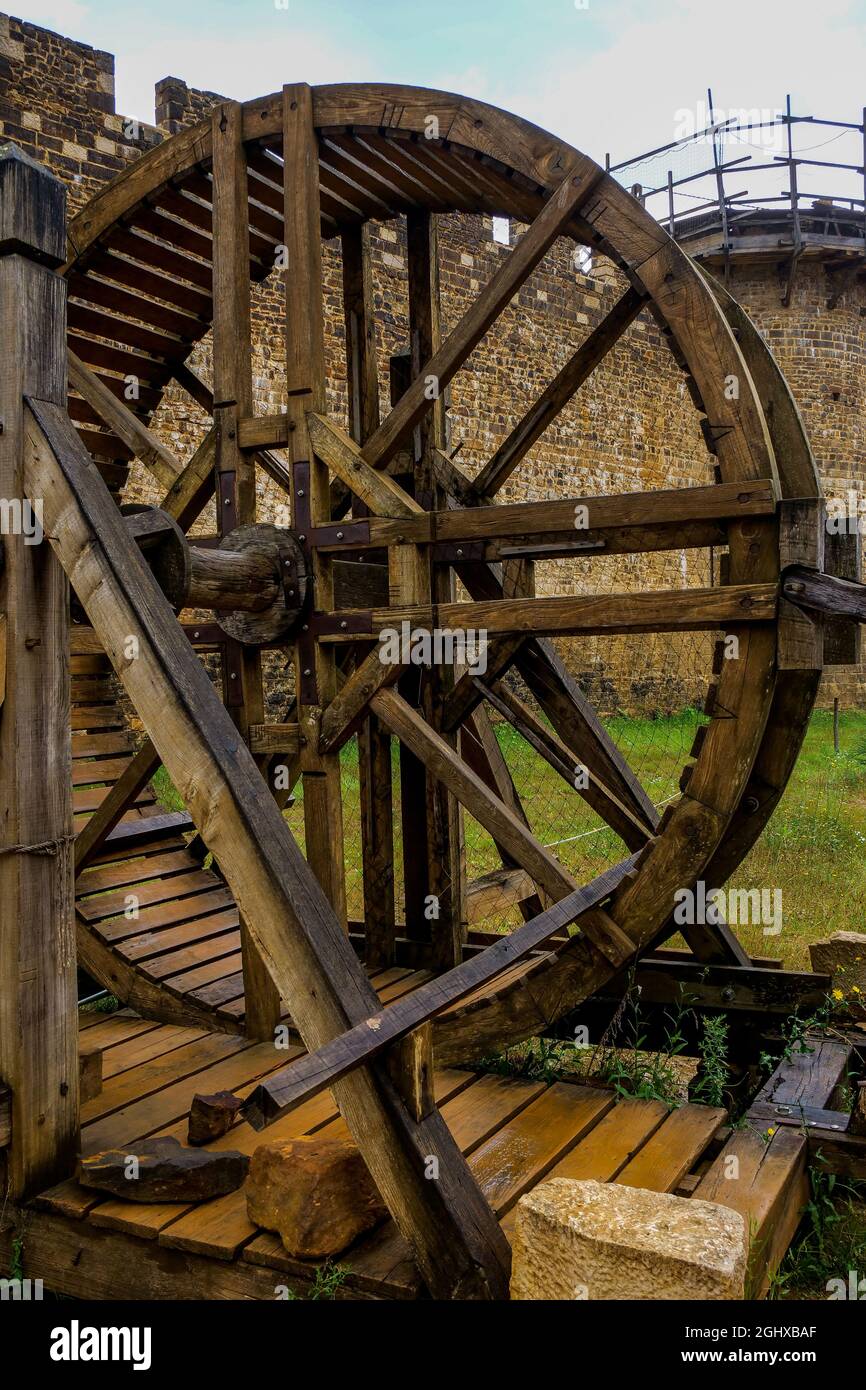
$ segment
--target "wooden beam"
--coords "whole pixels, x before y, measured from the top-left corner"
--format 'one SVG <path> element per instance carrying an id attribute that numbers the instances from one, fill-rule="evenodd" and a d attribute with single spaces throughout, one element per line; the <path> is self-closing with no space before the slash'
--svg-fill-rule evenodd
<path id="1" fill-rule="evenodd" d="M 250 284 L 250 249 L 247 163 L 242 134 L 242 108 L 236 101 L 217 104 L 211 115 L 213 162 L 213 408 L 216 437 L 215 475 L 217 526 L 221 534 L 256 521 L 255 463 L 239 448 L 238 421 L 253 410 Z M 250 725 L 264 722 L 264 699 L 260 651 L 229 640 L 224 650 L 223 673 L 226 703 L 242 735 L 247 738 Z M 245 1027 L 249 1036 L 264 1039 L 271 1037 L 282 1013 L 280 997 L 241 915 L 241 934 L 245 1004 Z"/>
<path id="2" fill-rule="evenodd" d="M 12 1143 L 5 1155 L 5 1195 L 12 1200 L 29 1197 L 73 1173 L 78 1143 L 78 1066 L 70 760 L 69 589 L 61 567 L 47 544 L 28 544 L 20 526 L 4 536 L 0 605 L 5 614 L 6 663 L 5 695 L 0 718 L 0 1073 L 12 1093 Z M 0 495 L 5 499 L 43 499 L 43 493 L 27 467 L 24 395 L 38 393 L 66 416 L 66 283 L 55 272 L 65 253 L 65 190 L 59 180 L 8 143 L 0 153 L 0 338 L 3 344 L 0 371 Z M 51 522 L 42 515 L 44 532 L 51 533 Z"/>
<path id="3" fill-rule="evenodd" d="M 772 516 L 777 509 L 772 479 L 750 483 L 626 493 L 610 496 L 579 496 L 551 501 L 529 502 L 446 510 L 395 522 L 371 517 L 369 521 L 369 546 L 388 544 L 398 533 L 404 541 L 449 543 L 466 542 L 476 543 L 499 538 L 543 537 L 548 531 L 559 536 L 571 532 L 576 542 L 589 532 L 603 540 L 604 530 L 686 524 L 694 521 L 727 520 L 756 515 Z"/>
<path id="4" fill-rule="evenodd" d="M 92 468 L 63 408 L 31 403 L 35 418 L 28 423 L 31 476 L 36 495 L 43 497 L 46 535 L 81 596 L 90 619 L 193 818 L 216 857 L 308 1048 L 314 1049 L 376 1011 L 377 998 L 347 936 L 270 795 L 266 794 L 256 766 L 127 532 L 107 489 Z M 337 1084 L 335 1099 L 404 1238 L 413 1242 L 419 1265 L 434 1297 L 506 1297 L 509 1249 L 438 1112 L 415 1124 L 387 1076 L 366 1067 Z M 124 661 L 123 644 L 133 631 L 139 637 L 139 660 Z M 423 1171 L 431 1156 L 439 1162 L 440 1181 L 426 1181 Z"/>
<path id="5" fill-rule="evenodd" d="M 553 899 L 557 900 L 576 889 L 574 879 L 534 837 L 520 818 L 500 800 L 460 758 L 451 746 L 395 691 L 382 689 L 371 700 L 372 708 L 392 732 L 404 743 L 435 777 L 444 783 L 466 808 Z"/>
<path id="6" fill-rule="evenodd" d="M 811 571 L 801 567 L 793 567 L 782 576 L 782 593 L 787 600 L 800 607 L 837 617 L 843 617 L 854 623 L 866 623 L 866 584 Z"/>
<path id="7" fill-rule="evenodd" d="M 188 530 L 198 518 L 207 503 L 213 495 L 215 483 L 214 472 L 216 456 L 216 428 L 212 427 L 181 472 L 171 485 L 161 504 L 161 508 L 173 516 L 184 531 Z"/>
<path id="8" fill-rule="evenodd" d="M 646 300 L 645 295 L 630 287 L 598 326 L 594 329 L 473 480 L 473 487 L 480 500 L 495 495 L 525 456 L 638 315 Z"/>
<path id="9" fill-rule="evenodd" d="M 303 534 L 312 526 L 330 520 L 329 468 L 316 457 L 307 426 L 307 414 L 326 411 L 324 327 L 318 137 L 312 121 L 312 90 L 304 83 L 283 88 L 284 239 L 287 251 L 285 319 L 288 414 L 291 431 L 292 495 L 294 528 Z M 347 926 L 342 806 L 339 755 L 319 753 L 319 735 L 323 711 L 337 693 L 335 658 L 308 634 L 301 634 L 296 645 L 295 686 L 299 702 L 298 717 L 305 740 L 301 748 L 306 849 L 309 863 L 346 930 Z M 313 551 L 311 566 L 317 605 L 327 608 L 333 601 L 333 573 L 330 561 Z"/>
<path id="10" fill-rule="evenodd" d="M 495 981 L 496 977 L 534 951 L 589 910 L 606 900 L 634 867 L 631 858 L 606 871 L 584 888 L 575 889 L 555 905 L 472 957 L 371 1016 L 314 1053 L 298 1059 L 289 1067 L 268 1077 L 252 1093 L 243 1106 L 244 1116 L 255 1129 L 261 1129 L 327 1088 L 473 992 Z"/>
<path id="11" fill-rule="evenodd" d="M 283 754 L 297 754 L 300 746 L 300 731 L 297 723 L 263 723 L 250 726 L 248 744 L 253 755 L 265 754 L 269 756 Z"/>
<path id="12" fill-rule="evenodd" d="M 571 596 L 430 605 L 419 604 L 370 610 L 369 619 L 372 632 L 406 622 L 413 626 L 465 632 L 592 635 L 676 631 L 704 631 L 736 624 L 773 622 L 777 608 L 778 586 L 767 583 L 636 593 Z M 339 615 L 330 615 L 320 637 L 323 642 L 356 640 L 348 631 L 344 634 L 338 625 L 355 611 L 342 609 Z"/>
<path id="13" fill-rule="evenodd" d="M 372 696 L 384 686 L 395 682 L 403 667 L 382 661 L 380 649 L 377 645 L 365 658 L 348 679 L 328 706 L 322 717 L 319 744 L 320 753 L 336 753 L 357 729 L 360 722 L 366 716 Z"/>
<path id="14" fill-rule="evenodd" d="M 652 835 L 644 822 L 616 797 L 612 791 L 590 774 L 584 779 L 580 774 L 584 771 L 566 747 L 557 740 L 526 705 L 502 683 L 492 688 L 479 679 L 478 684 L 483 695 L 545 761 L 623 840 L 629 849 L 636 850 L 647 844 Z"/>
<path id="15" fill-rule="evenodd" d="M 430 936 L 434 969 L 447 969 L 462 960 L 466 926 L 465 889 L 465 860 L 462 815 L 459 801 L 448 788 L 421 767 L 414 768 L 419 794 L 423 794 L 426 825 L 422 843 L 417 843 L 412 805 L 403 814 L 404 863 L 423 852 L 423 919 Z M 409 311 L 411 379 L 417 379 L 425 362 L 433 358 L 441 347 L 441 321 L 437 217 L 425 209 L 407 214 L 408 307 Z M 428 513 L 444 508 L 448 499 L 435 477 L 433 453 L 446 446 L 447 426 L 444 389 L 437 389 L 432 409 L 419 420 L 413 439 L 415 454 L 413 481 L 415 498 Z M 415 693 L 427 723 L 457 750 L 457 736 L 441 730 L 442 705 L 454 683 L 455 672 L 452 664 L 434 662 L 422 675 L 413 692 L 411 675 L 403 683 L 409 694 Z M 429 546 L 419 548 L 411 569 L 415 577 L 415 600 L 452 601 L 456 595 L 451 570 L 433 566 Z M 401 750 L 401 762 L 411 763 L 411 755 L 405 748 Z M 390 601 L 400 603 L 401 595 L 392 591 Z M 412 922 L 407 894 L 406 924 Z"/>
<path id="16" fill-rule="evenodd" d="M 384 467 L 434 402 L 430 393 L 432 380 L 439 397 L 473 350 L 570 221 L 581 202 L 585 200 L 592 186 L 589 178 L 569 172 L 552 194 L 535 220 L 453 331 L 425 364 L 401 399 L 364 446 L 364 458 L 375 467 Z"/>
<path id="17" fill-rule="evenodd" d="M 274 448 L 287 448 L 289 444 L 290 429 L 289 418 L 287 414 L 280 413 L 275 415 L 253 416 L 252 415 L 241 417 L 238 422 L 238 442 L 241 449 L 247 451 Z"/>
<path id="18" fill-rule="evenodd" d="M 396 964 L 392 766 L 390 735 L 375 717 L 368 714 L 357 733 L 365 935 L 365 957 L 368 967 L 389 966 Z M 345 227 L 341 235 L 343 298 L 350 433 L 355 444 L 362 445 L 379 426 L 380 410 L 374 298 L 369 223 Z M 341 576 L 348 576 L 347 566 L 334 563 L 335 601 L 340 604 Z M 365 505 L 352 493 L 352 517 L 364 515 Z M 382 565 L 374 579 L 388 583 L 387 568 Z M 349 566 L 355 570 L 351 592 L 356 592 L 357 578 L 363 567 Z M 331 485 L 332 509 L 335 495 L 335 480 Z"/>
<path id="19" fill-rule="evenodd" d="M 175 456 L 110 389 L 96 374 L 73 353 L 69 351 L 68 358 L 69 383 L 92 407 L 100 417 L 155 477 L 163 487 L 170 488 L 181 471 L 181 465 Z"/>
<path id="20" fill-rule="evenodd" d="M 159 755 L 150 739 L 145 737 L 143 744 L 105 797 L 76 836 L 74 861 L 76 874 L 80 873 L 101 849 L 104 843 L 129 809 L 141 790 L 147 785 L 160 764 Z"/>
<path id="21" fill-rule="evenodd" d="M 401 518 L 416 515 L 424 519 L 423 508 L 384 471 L 376 471 L 364 459 L 360 448 L 341 427 L 327 417 L 310 412 L 306 422 L 311 444 L 317 455 L 374 514 L 383 517 Z"/>

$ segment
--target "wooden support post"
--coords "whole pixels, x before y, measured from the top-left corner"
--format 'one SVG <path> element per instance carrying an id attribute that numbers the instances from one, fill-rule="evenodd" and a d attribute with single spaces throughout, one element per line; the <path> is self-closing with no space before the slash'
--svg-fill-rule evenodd
<path id="1" fill-rule="evenodd" d="M 213 410 L 216 433 L 216 462 L 215 483 L 217 524 L 221 535 L 239 526 L 256 522 L 255 473 L 253 460 L 241 451 L 238 441 L 238 419 L 253 413 L 249 222 L 246 156 L 242 138 L 242 107 L 229 101 L 214 108 L 212 120 L 214 203 L 213 207 L 214 307 L 213 330 Z M 264 722 L 264 701 L 260 652 L 235 641 L 226 641 L 223 659 L 225 702 L 242 734 L 247 738 L 250 726 Z M 279 995 L 241 917 L 241 935 L 245 999 L 245 1029 L 249 1036 L 264 1039 L 272 1036 L 281 1014 Z"/>
<path id="2" fill-rule="evenodd" d="M 0 716 L 0 1076 L 12 1092 L 12 1141 L 6 1152 L 5 1193 L 13 1199 L 24 1199 L 73 1171 L 78 1140 L 78 1072 L 71 782 L 69 643 L 69 594 L 65 574 L 46 543 L 30 544 L 20 528 L 4 535 L 0 603 L 6 619 L 5 697 Z M 0 414 L 0 494 L 11 510 L 41 503 L 41 493 L 30 491 L 25 473 L 24 395 L 35 396 L 61 406 L 66 403 L 66 284 L 53 271 L 65 257 L 65 192 L 59 180 L 8 144 L 0 153 Z"/>
<path id="3" fill-rule="evenodd" d="M 313 125 L 312 92 L 307 84 L 294 84 L 283 88 L 284 231 L 286 251 L 286 364 L 294 530 L 304 536 L 312 526 L 331 520 L 328 467 L 313 454 L 306 419 L 308 412 L 324 413 L 326 409 L 320 200 L 318 174 L 318 139 Z M 337 688 L 335 657 L 304 632 L 296 646 L 296 690 L 301 731 L 301 762 L 307 859 L 346 931 L 347 923 L 339 754 L 318 754 L 322 709 L 334 698 Z M 314 551 L 311 560 L 317 608 L 328 609 L 333 603 L 333 562 Z"/>
<path id="4" fill-rule="evenodd" d="M 439 780 L 423 775 L 427 825 L 425 840 L 426 866 L 424 900 L 436 906 L 429 924 L 434 968 L 447 969 L 461 962 L 466 930 L 465 882 L 462 811 L 454 795 Z M 437 230 L 435 216 L 425 211 L 408 213 L 407 230 L 411 371 L 413 381 L 441 347 Z M 416 432 L 415 499 L 428 511 L 439 511 L 446 506 L 445 493 L 434 477 L 434 450 L 444 450 L 446 443 L 445 397 L 437 382 L 431 388 L 437 393 L 431 412 L 420 419 Z M 417 556 L 418 589 L 415 602 L 451 603 L 456 595 L 451 567 L 431 566 L 429 547 L 422 547 Z M 420 705 L 430 726 L 441 732 L 441 705 L 456 683 L 454 668 L 434 665 L 423 677 L 420 692 Z M 407 808 L 408 816 L 417 817 L 421 807 L 414 805 Z M 445 737 L 457 749 L 457 733 Z"/>
<path id="5" fill-rule="evenodd" d="M 396 957 L 392 772 L 390 733 L 373 714 L 365 719 L 358 732 L 358 751 L 366 964 L 370 967 L 394 965 Z M 380 413 L 369 233 L 367 224 L 348 227 L 341 236 L 350 436 L 362 446 L 379 425 Z M 363 516 L 367 509 L 360 501 L 353 500 L 353 516 Z"/>

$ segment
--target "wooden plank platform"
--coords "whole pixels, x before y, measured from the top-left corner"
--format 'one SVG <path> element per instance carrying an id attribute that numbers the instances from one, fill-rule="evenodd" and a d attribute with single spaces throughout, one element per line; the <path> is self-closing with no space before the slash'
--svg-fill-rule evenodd
<path id="1" fill-rule="evenodd" d="M 692 1105 L 670 1112 L 660 1103 L 617 1099 L 611 1091 L 579 1084 L 538 1081 L 453 1069 L 437 1071 L 434 1087 L 442 1113 L 507 1234 L 519 1197 L 548 1176 L 581 1176 L 675 1191 L 685 1175 L 708 1165 L 725 1112 Z M 26 1212 L 26 1272 L 58 1292 L 96 1298 L 276 1298 L 282 1285 L 303 1293 L 315 1275 L 315 1267 L 287 1256 L 278 1238 L 249 1224 L 243 1191 L 204 1203 L 147 1205 L 118 1201 L 68 1181 L 42 1194 Z M 300 1048 L 278 1051 L 271 1044 L 146 1021 L 125 1010 L 110 1016 L 81 1015 L 81 1046 L 102 1051 L 104 1085 L 100 1093 L 82 1107 L 82 1151 L 89 1152 L 156 1134 L 185 1138 L 188 1108 L 195 1092 L 229 1089 L 246 1096 L 261 1077 L 303 1053 Z M 424 1290 L 409 1250 L 390 1221 L 338 1259 L 346 1274 L 341 1297 L 398 1299 L 424 1297 Z M 251 1151 L 264 1141 L 295 1135 L 348 1133 L 329 1093 L 324 1093 L 278 1121 L 261 1135 L 242 1123 L 211 1147 Z M 422 984 L 427 974 L 394 967 L 370 977 L 384 1003 Z M 8 1259 L 15 1213 L 10 1213 L 7 1229 L 0 1233 L 0 1263 Z"/>

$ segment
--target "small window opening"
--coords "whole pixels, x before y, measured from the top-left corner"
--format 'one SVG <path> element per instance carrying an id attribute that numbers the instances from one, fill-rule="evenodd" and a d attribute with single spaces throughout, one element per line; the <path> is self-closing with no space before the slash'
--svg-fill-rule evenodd
<path id="1" fill-rule="evenodd" d="M 585 276 L 590 276 L 593 268 L 593 255 L 591 246 L 581 245 L 575 248 L 574 255 L 574 267 L 577 272 Z"/>
<path id="2" fill-rule="evenodd" d="M 501 216 L 493 216 L 492 221 L 492 233 L 494 242 L 504 245 L 510 246 L 511 242 L 510 227 L 510 218 Z"/>

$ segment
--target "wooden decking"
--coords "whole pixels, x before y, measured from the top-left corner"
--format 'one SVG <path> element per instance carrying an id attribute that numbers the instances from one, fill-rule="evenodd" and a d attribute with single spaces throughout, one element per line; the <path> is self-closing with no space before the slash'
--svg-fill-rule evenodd
<path id="1" fill-rule="evenodd" d="M 234 898 L 224 881 L 190 854 L 181 830 L 194 828 L 188 818 L 166 815 L 149 786 L 144 788 L 114 834 L 76 880 L 76 912 L 80 963 L 104 986 L 148 1016 L 169 1023 L 199 1025 L 213 1031 L 240 1033 L 244 1027 L 244 1001 L 239 920 Z M 105 655 L 73 656 L 72 770 L 76 830 L 80 830 L 127 767 L 133 756 L 132 741 Z"/>
<path id="2" fill-rule="evenodd" d="M 616 1104 L 612 1092 L 579 1084 L 542 1082 L 455 1069 L 437 1072 L 436 1092 L 442 1113 L 506 1232 L 511 1230 L 518 1198 L 547 1176 L 566 1176 L 627 1183 L 664 1191 L 690 1190 L 718 1147 L 715 1137 L 726 1119 L 722 1110 L 690 1105 L 672 1112 L 659 1102 L 630 1100 Z M 125 1298 L 275 1298 L 277 1285 L 307 1288 L 316 1270 L 286 1255 L 278 1238 L 249 1224 L 243 1191 L 197 1205 L 142 1205 L 102 1197 L 71 1180 L 41 1195 L 22 1217 L 27 1273 L 57 1290 L 81 1296 Z M 82 1151 L 87 1153 L 159 1133 L 185 1139 L 187 1114 L 194 1093 L 228 1088 L 245 1095 L 260 1078 L 301 1053 L 300 1047 L 276 1053 L 273 1045 L 149 1022 L 124 1011 L 111 1016 L 83 1015 L 81 1046 L 103 1050 L 103 1091 L 82 1107 Z M 340 1258 L 346 1296 L 400 1299 L 420 1297 L 424 1291 L 407 1247 L 390 1221 Z M 242 1123 L 216 1145 L 250 1152 L 264 1140 L 314 1132 L 335 1135 L 347 1132 L 329 1093 L 313 1099 L 259 1135 Z M 394 969 L 377 974 L 373 981 L 384 1003 L 396 999 L 426 979 L 425 973 Z"/>

